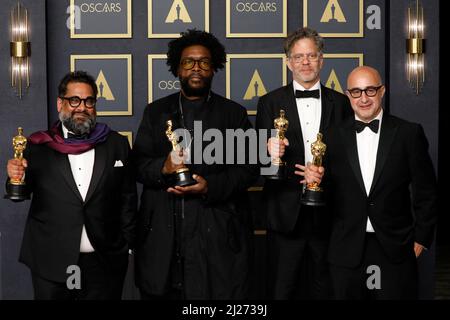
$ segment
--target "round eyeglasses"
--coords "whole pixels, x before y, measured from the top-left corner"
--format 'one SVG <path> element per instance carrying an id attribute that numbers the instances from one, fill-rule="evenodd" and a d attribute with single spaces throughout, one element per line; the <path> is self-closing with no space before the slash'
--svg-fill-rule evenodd
<path id="1" fill-rule="evenodd" d="M 363 92 L 369 97 L 374 97 L 377 93 L 379 89 L 383 87 L 383 85 L 379 85 L 381 86 L 373 87 L 368 87 L 365 89 L 356 88 L 350 89 L 347 90 L 353 98 L 360 98 Z"/>
<path id="2" fill-rule="evenodd" d="M 70 106 L 74 108 L 76 108 L 80 106 L 83 101 L 86 108 L 91 109 L 95 107 L 96 103 L 97 100 L 93 97 L 88 97 L 84 99 L 81 98 L 77 96 L 72 96 L 74 97 L 60 97 L 61 99 L 66 100 L 68 101 Z"/>
<path id="3" fill-rule="evenodd" d="M 298 54 L 290 56 L 288 57 L 295 63 L 299 63 L 306 59 L 307 60 L 310 62 L 315 62 L 319 60 L 320 54 L 318 53 L 310 53 L 308 54 Z"/>
<path id="4" fill-rule="evenodd" d="M 207 58 L 203 58 L 198 60 L 190 58 L 186 58 L 186 59 L 181 60 L 180 64 L 183 69 L 186 70 L 190 70 L 195 67 L 196 62 L 200 68 L 201 69 L 205 71 L 209 71 L 211 68 L 211 63 L 210 59 Z"/>

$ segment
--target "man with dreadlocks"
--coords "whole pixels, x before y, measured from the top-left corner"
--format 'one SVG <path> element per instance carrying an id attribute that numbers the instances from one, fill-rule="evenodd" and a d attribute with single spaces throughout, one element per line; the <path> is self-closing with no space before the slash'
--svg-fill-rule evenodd
<path id="1" fill-rule="evenodd" d="M 143 299 L 242 299 L 248 297 L 249 269 L 251 249 L 250 240 L 252 236 L 251 219 L 246 190 L 252 185 L 258 174 L 257 166 L 226 161 L 205 161 L 202 156 L 208 144 L 197 140 L 208 129 L 218 129 L 225 136 L 226 129 L 251 129 L 246 111 L 242 106 L 211 91 L 211 84 L 215 72 L 224 67 L 226 56 L 224 47 L 212 34 L 194 29 L 183 33 L 169 44 L 167 63 L 171 72 L 180 79 L 181 91 L 150 103 L 145 110 L 137 135 L 133 151 L 138 180 L 143 186 L 137 226 L 136 257 L 136 283 Z M 170 119 L 175 129 L 181 129 L 194 140 L 184 137 L 184 149 L 173 151 L 173 146 L 166 136 L 167 124 Z M 179 169 L 187 166 L 196 183 L 189 186 L 174 186 L 170 177 Z M 193 155 L 193 161 L 188 161 L 189 155 Z"/>

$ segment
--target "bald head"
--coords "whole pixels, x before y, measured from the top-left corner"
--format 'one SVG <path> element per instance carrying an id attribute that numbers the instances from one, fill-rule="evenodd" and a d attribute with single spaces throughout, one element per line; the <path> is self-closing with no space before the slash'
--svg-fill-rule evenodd
<path id="1" fill-rule="evenodd" d="M 371 67 L 367 66 L 360 66 L 351 71 L 352 72 L 348 75 L 347 82 L 347 88 L 350 89 L 355 87 L 355 83 L 357 82 L 361 82 L 361 79 L 365 79 L 369 84 L 369 82 L 371 83 L 366 86 L 378 86 L 382 84 L 381 77 L 378 71 L 375 69 Z"/>
<path id="2" fill-rule="evenodd" d="M 354 69 L 349 75 L 347 79 L 347 88 L 346 92 L 356 116 L 362 121 L 369 122 L 379 115 L 382 109 L 382 99 L 385 93 L 385 88 L 382 82 L 379 72 L 374 68 L 367 66 L 362 66 Z"/>

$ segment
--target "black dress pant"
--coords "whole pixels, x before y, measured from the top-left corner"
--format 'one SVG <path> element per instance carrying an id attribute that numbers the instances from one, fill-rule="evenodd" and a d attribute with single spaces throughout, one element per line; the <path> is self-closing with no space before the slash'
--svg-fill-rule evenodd
<path id="1" fill-rule="evenodd" d="M 370 300 L 391 300 L 406 299 L 410 300 L 417 299 L 418 295 L 417 282 L 417 263 L 412 244 L 411 247 L 411 255 L 400 263 L 394 264 L 388 259 L 374 233 L 366 233 L 364 256 L 360 265 L 355 268 L 348 268 L 339 266 L 331 265 L 330 269 L 335 295 L 337 299 Z"/>
<path id="2" fill-rule="evenodd" d="M 268 274 L 269 281 L 268 286 L 269 299 L 283 300 L 296 299 L 318 299 L 322 300 L 331 298 L 331 289 L 327 259 L 327 255 L 329 232 L 328 218 L 322 215 L 326 213 L 315 208 L 304 207 L 292 233 L 287 234 L 269 230 L 267 235 L 269 267 Z"/>
<path id="3" fill-rule="evenodd" d="M 156 301 L 173 300 L 183 300 L 183 294 L 181 290 L 173 288 L 168 292 L 162 295 L 156 295 L 150 294 L 141 289 L 140 288 L 141 300 L 152 300 Z"/>
<path id="4" fill-rule="evenodd" d="M 80 253 L 78 264 L 80 271 L 80 276 L 81 289 L 69 289 L 67 283 L 56 282 L 45 279 L 32 272 L 32 281 L 34 289 L 34 295 L 36 300 L 121 300 L 123 285 L 127 269 L 127 264 L 117 270 L 112 270 L 109 267 L 105 266 L 95 252 L 91 253 Z M 67 274 L 68 278 L 72 275 Z"/>

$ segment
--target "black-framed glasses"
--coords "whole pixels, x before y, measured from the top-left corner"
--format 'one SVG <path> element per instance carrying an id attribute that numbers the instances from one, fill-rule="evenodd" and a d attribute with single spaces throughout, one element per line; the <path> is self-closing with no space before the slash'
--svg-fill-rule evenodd
<path id="1" fill-rule="evenodd" d="M 95 107 L 97 100 L 93 97 L 88 97 L 84 99 L 81 98 L 77 96 L 73 96 L 71 97 L 60 97 L 61 99 L 66 100 L 68 101 L 70 106 L 74 108 L 75 108 L 79 107 L 82 102 L 84 102 L 85 107 L 89 109 L 91 109 Z"/>
<path id="2" fill-rule="evenodd" d="M 298 54 L 290 56 L 288 57 L 295 63 L 299 63 L 306 59 L 311 62 L 315 62 L 318 61 L 321 55 L 320 53 L 310 53 L 306 54 Z"/>
<path id="3" fill-rule="evenodd" d="M 363 92 L 369 97 L 373 97 L 377 94 L 378 90 L 384 86 L 385 85 L 381 85 L 376 87 L 370 86 L 364 89 L 357 88 L 347 89 L 347 90 L 353 98 L 360 98 Z"/>
<path id="4" fill-rule="evenodd" d="M 186 58 L 182 60 L 181 60 L 180 64 L 183 69 L 186 70 L 190 70 L 195 67 L 196 62 L 200 68 L 201 69 L 205 71 L 209 71 L 211 69 L 212 65 L 211 60 L 207 58 L 198 59 L 198 60 L 190 58 Z"/>

